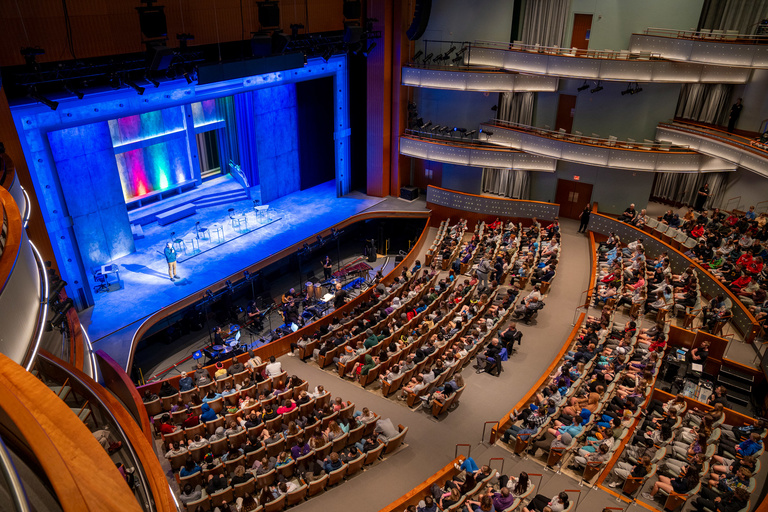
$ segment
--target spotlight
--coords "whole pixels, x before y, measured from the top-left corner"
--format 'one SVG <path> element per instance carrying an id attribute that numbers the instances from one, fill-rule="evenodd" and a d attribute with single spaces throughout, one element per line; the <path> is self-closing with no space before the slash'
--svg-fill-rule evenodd
<path id="1" fill-rule="evenodd" d="M 209 289 L 205 291 L 204 298 L 207 299 L 211 299 L 213 298 L 213 294 L 211 290 Z"/>
<path id="2" fill-rule="evenodd" d="M 109 85 L 114 89 L 118 89 L 122 86 L 122 82 L 120 78 L 116 75 L 112 74 L 109 79 Z"/>
<path id="3" fill-rule="evenodd" d="M 69 85 L 65 84 L 64 87 L 65 90 L 74 95 L 80 100 L 82 100 L 84 96 L 84 93 L 76 89 L 71 88 Z"/>
<path id="4" fill-rule="evenodd" d="M 426 129 L 432 125 L 432 121 L 431 120 L 426 123 L 421 125 L 420 128 L 421 129 L 423 130 Z"/>
<path id="5" fill-rule="evenodd" d="M 152 78 L 148 76 L 145 76 L 145 79 L 149 82 L 156 88 L 160 87 L 160 83 Z"/>
<path id="6" fill-rule="evenodd" d="M 69 309 L 72 308 L 74 304 L 72 298 L 68 298 L 64 301 L 56 304 L 52 306 L 52 309 L 58 313 L 66 314 Z"/>
<path id="7" fill-rule="evenodd" d="M 457 54 L 452 60 L 452 62 L 457 63 L 461 62 L 463 59 L 463 55 L 461 55 Z"/>
<path id="8" fill-rule="evenodd" d="M 433 57 L 433 53 L 430 53 L 425 56 L 423 63 L 426 64 L 431 61 Z"/>
<path id="9" fill-rule="evenodd" d="M 481 130 L 481 133 L 485 134 L 487 138 L 486 140 L 488 140 L 493 134 L 493 132 L 491 131 L 485 131 Z"/>
<path id="10" fill-rule="evenodd" d="M 444 55 L 444 58 L 448 59 L 448 56 L 456 50 L 456 47 L 452 45 L 449 49 Z"/>
<path id="11" fill-rule="evenodd" d="M 414 54 L 413 60 L 415 61 L 419 59 L 423 54 L 423 52 L 424 51 L 420 50 Z"/>
<path id="12" fill-rule="evenodd" d="M 55 300 L 53 299 L 57 299 L 62 289 L 67 285 L 66 281 L 60 280 L 55 286 L 51 288 L 49 293 L 48 300 L 50 302 Z"/>
<path id="13" fill-rule="evenodd" d="M 491 111 L 496 112 L 498 110 L 498 106 L 496 105 L 494 105 L 491 107 Z"/>
<path id="14" fill-rule="evenodd" d="M 54 328 L 56 329 L 62 329 L 63 324 L 66 319 L 66 315 L 63 313 L 57 313 L 45 326 L 45 331 L 51 332 Z"/>
<path id="15" fill-rule="evenodd" d="M 467 47 L 465 46 L 461 48 L 456 54 L 457 57 L 462 56 L 467 51 Z"/>
<path id="16" fill-rule="evenodd" d="M 465 133 L 464 136 L 469 137 L 470 137 L 476 133 L 477 133 L 477 130 L 472 130 Z"/>
<path id="17" fill-rule="evenodd" d="M 191 85 L 193 83 L 193 79 L 189 72 L 185 71 L 184 71 L 182 75 L 185 79 L 187 82 L 187 83 Z"/>
<path id="18" fill-rule="evenodd" d="M 369 55 L 375 47 L 376 45 L 376 41 L 372 42 L 371 43 L 363 53 L 364 58 L 365 57 L 368 57 Z"/>
<path id="19" fill-rule="evenodd" d="M 143 95 L 145 91 L 145 88 L 140 86 L 134 82 L 126 80 L 124 83 L 132 88 L 136 91 L 138 95 Z M 187 81 L 191 83 L 189 80 Z"/>
<path id="20" fill-rule="evenodd" d="M 589 86 L 586 81 L 585 81 L 583 85 L 577 88 L 578 93 L 579 92 L 583 91 L 590 88 L 589 87 Z"/>
<path id="21" fill-rule="evenodd" d="M 58 107 L 59 103 L 56 101 L 51 100 L 37 93 L 34 88 L 30 88 L 28 92 L 27 96 L 49 107 L 50 109 L 55 111 Z"/>
<path id="22" fill-rule="evenodd" d="M 250 276 L 250 274 L 248 270 L 245 270 L 243 273 L 244 278 L 246 281 L 249 280 Z"/>
<path id="23" fill-rule="evenodd" d="M 596 87 L 590 90 L 591 93 L 595 93 L 603 90 L 604 89 L 601 85 L 601 83 L 599 80 L 596 86 Z"/>
<path id="24" fill-rule="evenodd" d="M 328 62 L 330 58 L 331 58 L 333 54 L 333 50 L 328 47 L 323 50 L 323 51 L 321 55 L 325 62 Z"/>
<path id="25" fill-rule="evenodd" d="M 637 94 L 643 91 L 643 89 L 641 88 L 636 84 L 633 94 Z"/>
<path id="26" fill-rule="evenodd" d="M 634 94 L 634 90 L 632 89 L 631 84 L 629 84 L 627 89 L 623 91 L 621 91 L 621 95 L 623 96 L 627 94 Z"/>

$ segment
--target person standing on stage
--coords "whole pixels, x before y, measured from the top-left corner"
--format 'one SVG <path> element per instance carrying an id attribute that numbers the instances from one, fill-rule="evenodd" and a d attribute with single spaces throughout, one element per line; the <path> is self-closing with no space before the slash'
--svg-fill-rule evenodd
<path id="1" fill-rule="evenodd" d="M 168 242 L 164 251 L 164 253 L 168 266 L 168 271 L 170 279 L 173 281 L 178 278 L 176 271 L 177 263 L 177 254 L 171 242 Z"/>
<path id="2" fill-rule="evenodd" d="M 586 233 L 587 227 L 589 223 L 591 212 L 591 204 L 587 204 L 579 216 L 580 220 L 580 226 L 578 232 L 581 233 L 581 232 Z"/>
<path id="3" fill-rule="evenodd" d="M 327 280 L 331 278 L 332 276 L 332 265 L 330 257 L 327 254 L 323 260 L 322 259 L 322 263 L 324 274 L 324 279 Z"/>
<path id="4" fill-rule="evenodd" d="M 738 98 L 735 104 L 731 108 L 728 121 L 727 130 L 730 134 L 734 131 L 735 125 L 740 115 L 743 108 L 742 102 L 742 98 Z"/>
<path id="5" fill-rule="evenodd" d="M 709 195 L 709 187 L 707 182 L 699 190 L 696 199 L 695 203 L 694 210 L 699 211 L 703 210 Z"/>

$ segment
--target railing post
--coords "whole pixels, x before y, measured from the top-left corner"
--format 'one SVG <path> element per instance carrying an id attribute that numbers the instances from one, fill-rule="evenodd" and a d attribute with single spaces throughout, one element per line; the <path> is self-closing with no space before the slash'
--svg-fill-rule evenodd
<path id="1" fill-rule="evenodd" d="M 466 458 L 469 458 L 471 455 L 471 445 L 469 444 L 460 443 L 455 445 L 455 453 L 454 457 L 455 459 L 458 455 L 458 451 L 459 447 L 467 447 L 467 449 L 468 449 Z"/>
<path id="2" fill-rule="evenodd" d="M 489 468 L 492 468 L 492 464 L 494 460 L 500 460 L 501 462 L 501 468 L 499 472 L 500 474 L 504 474 L 504 467 L 505 459 L 502 457 L 495 457 L 489 459 L 489 463 L 488 464 Z"/>
<path id="3" fill-rule="evenodd" d="M 495 421 L 485 421 L 483 427 L 482 435 L 481 439 L 481 443 L 485 443 L 485 435 L 486 429 L 488 424 L 493 424 L 493 425 L 497 424 L 497 421 L 493 420 Z M 492 428 L 492 435 L 490 441 L 492 443 L 494 442 L 493 435 L 494 431 Z"/>

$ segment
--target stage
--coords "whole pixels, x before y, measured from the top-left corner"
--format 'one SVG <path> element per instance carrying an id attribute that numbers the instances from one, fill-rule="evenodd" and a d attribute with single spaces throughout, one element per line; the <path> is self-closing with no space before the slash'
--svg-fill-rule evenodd
<path id="1" fill-rule="evenodd" d="M 131 349 L 130 345 L 133 334 L 143 319 L 160 309 L 192 294 L 203 294 L 210 285 L 310 236 L 380 203 L 383 199 L 354 193 L 337 199 L 335 182 L 330 181 L 309 189 L 287 195 L 269 203 L 270 209 L 276 212 L 271 223 L 216 246 L 200 246 L 207 249 L 192 257 L 180 254 L 177 272 L 180 279 L 174 282 L 169 279 L 166 262 L 162 251 L 172 231 L 188 240 L 194 235 L 196 221 L 202 226 L 220 225 L 228 227 L 224 237 L 236 235 L 232 229 L 228 209 L 233 207 L 237 213 L 249 212 L 249 228 L 255 220 L 252 200 L 246 199 L 224 205 L 199 208 L 197 214 L 166 226 L 158 226 L 156 222 L 143 227 L 145 238 L 136 241 L 136 252 L 110 262 L 119 267 L 121 290 L 95 294 L 95 305 L 79 314 L 96 351 L 102 349 L 124 367 L 127 363 Z"/>

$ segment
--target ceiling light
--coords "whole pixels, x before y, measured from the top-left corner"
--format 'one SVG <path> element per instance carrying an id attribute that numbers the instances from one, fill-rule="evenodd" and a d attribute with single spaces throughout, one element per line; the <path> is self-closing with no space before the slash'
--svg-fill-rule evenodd
<path id="1" fill-rule="evenodd" d="M 589 89 L 589 86 L 586 81 L 585 81 L 583 85 L 577 88 L 577 91 L 580 92 L 584 90 Z"/>
<path id="2" fill-rule="evenodd" d="M 136 91 L 138 95 L 143 95 L 145 91 L 145 88 L 140 86 L 134 82 L 126 80 L 124 83 L 132 88 Z"/>
<path id="3" fill-rule="evenodd" d="M 37 93 L 34 89 L 30 89 L 27 96 L 49 107 L 50 109 L 55 111 L 58 108 L 59 102 L 51 100 Z"/>

